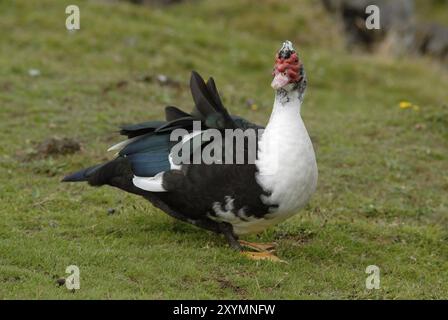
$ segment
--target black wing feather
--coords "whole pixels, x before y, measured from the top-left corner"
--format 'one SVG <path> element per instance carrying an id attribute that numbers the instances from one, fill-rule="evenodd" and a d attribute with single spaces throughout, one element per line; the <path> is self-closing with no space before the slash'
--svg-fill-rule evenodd
<path id="1" fill-rule="evenodd" d="M 191 116 L 191 115 L 185 112 L 174 106 L 167 106 L 165 109 L 165 111 L 166 121 L 171 122 L 169 121 L 177 120 L 177 119 Z"/>
<path id="2" fill-rule="evenodd" d="M 131 166 L 134 173 L 143 176 L 152 176 L 161 171 L 170 169 L 168 156 L 171 149 L 175 142 L 169 140 L 170 132 L 181 127 L 189 132 L 192 132 L 193 121 L 197 120 L 201 121 L 204 129 L 209 128 L 216 128 L 221 130 L 228 128 L 239 128 L 246 129 L 253 128 L 257 129 L 262 127 L 236 116 L 230 116 L 228 112 L 224 106 L 220 97 L 213 78 L 209 78 L 206 84 L 203 79 L 197 72 L 193 71 L 191 77 L 190 83 L 191 91 L 195 104 L 195 108 L 191 114 L 185 112 L 174 106 L 167 106 L 165 110 L 166 117 L 166 121 L 150 121 L 129 125 L 125 125 L 121 127 L 120 133 L 130 138 L 139 137 L 123 148 L 119 153 L 119 157 L 127 158 L 127 163 Z M 106 172 L 110 166 L 104 165 L 100 165 L 86 169 L 66 178 L 69 181 L 80 181 L 89 179 L 90 177 L 102 175 L 103 178 L 98 180 L 95 184 L 99 181 L 105 182 Z M 192 155 L 196 150 L 189 150 Z M 203 142 L 202 146 L 207 143 Z"/>
<path id="3" fill-rule="evenodd" d="M 131 138 L 153 132 L 160 126 L 165 124 L 165 122 L 163 121 L 147 121 L 149 122 L 144 122 L 136 124 L 126 125 L 120 127 L 120 134 L 123 135 L 128 136 L 126 137 Z"/>
<path id="4" fill-rule="evenodd" d="M 215 113 L 216 111 L 212 103 L 212 100 L 210 96 L 207 88 L 204 81 L 200 75 L 196 71 L 192 71 L 190 82 L 190 87 L 193 99 L 197 110 L 199 111 L 200 115 L 204 117 L 204 119 L 209 115 Z"/>
<path id="5" fill-rule="evenodd" d="M 224 106 L 222 102 L 219 94 L 217 89 L 213 78 L 211 76 L 208 80 L 206 85 L 208 89 L 210 95 L 214 102 L 216 106 L 215 109 L 220 111 L 228 115 L 228 113 Z"/>
<path id="6" fill-rule="evenodd" d="M 193 71 L 192 72 L 190 83 L 191 92 L 198 112 L 193 112 L 193 115 L 202 117 L 208 127 L 217 128 L 217 129 L 234 128 L 236 127 L 232 119 L 229 115 L 227 111 L 223 106 L 215 85 L 213 79 L 209 79 L 207 86 L 201 76 L 197 72 Z"/>

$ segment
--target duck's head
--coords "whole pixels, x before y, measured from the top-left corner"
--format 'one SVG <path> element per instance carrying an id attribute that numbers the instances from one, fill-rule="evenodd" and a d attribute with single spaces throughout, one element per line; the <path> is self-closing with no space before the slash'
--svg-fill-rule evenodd
<path id="1" fill-rule="evenodd" d="M 272 74 L 274 78 L 270 86 L 276 90 L 283 89 L 287 91 L 298 89 L 304 91 L 306 84 L 306 77 L 303 65 L 299 58 L 297 53 L 292 44 L 291 41 L 286 40 L 276 55 L 275 65 Z"/>

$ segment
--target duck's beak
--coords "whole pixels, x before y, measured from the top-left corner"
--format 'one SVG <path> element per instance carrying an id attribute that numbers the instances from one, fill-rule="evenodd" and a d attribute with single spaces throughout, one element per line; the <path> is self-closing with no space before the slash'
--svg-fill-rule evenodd
<path id="1" fill-rule="evenodd" d="M 289 79 L 287 75 L 285 75 L 282 73 L 277 73 L 274 78 L 271 84 L 272 88 L 276 90 L 277 90 L 283 87 L 289 83 Z"/>

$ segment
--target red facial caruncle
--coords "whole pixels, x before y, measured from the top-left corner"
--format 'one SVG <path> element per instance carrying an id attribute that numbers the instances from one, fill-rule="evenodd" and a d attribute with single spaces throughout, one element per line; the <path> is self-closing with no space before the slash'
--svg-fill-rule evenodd
<path id="1" fill-rule="evenodd" d="M 273 73 L 271 74 L 274 76 L 280 73 L 286 75 L 290 81 L 287 83 L 294 83 L 300 81 L 302 76 L 299 71 L 301 66 L 301 62 L 299 60 L 296 52 L 293 52 L 288 58 L 284 58 L 280 57 L 280 54 L 277 54 Z"/>

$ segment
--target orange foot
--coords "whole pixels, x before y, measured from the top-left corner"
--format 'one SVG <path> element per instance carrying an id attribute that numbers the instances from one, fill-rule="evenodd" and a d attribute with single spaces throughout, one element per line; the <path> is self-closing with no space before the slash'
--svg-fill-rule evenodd
<path id="1" fill-rule="evenodd" d="M 268 251 L 270 252 L 275 250 L 276 244 L 274 243 L 255 243 L 242 240 L 237 241 L 239 242 L 241 246 L 246 247 L 259 252 L 264 252 Z"/>
<path id="2" fill-rule="evenodd" d="M 266 260 L 274 262 L 278 262 L 287 263 L 286 261 L 282 260 L 272 253 L 268 251 L 260 252 L 242 251 L 241 253 L 248 258 L 254 260 Z"/>

